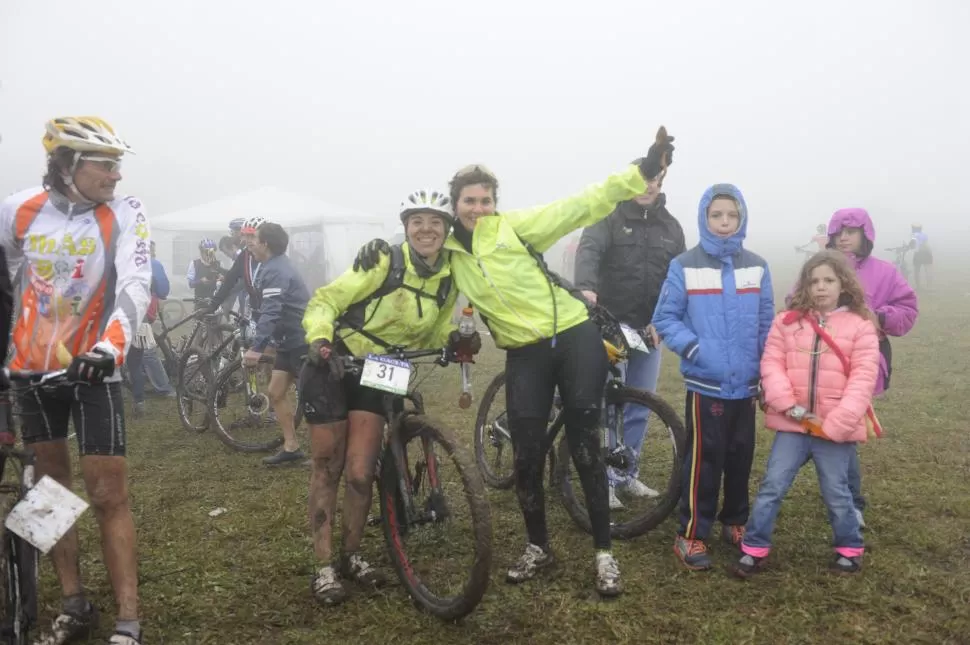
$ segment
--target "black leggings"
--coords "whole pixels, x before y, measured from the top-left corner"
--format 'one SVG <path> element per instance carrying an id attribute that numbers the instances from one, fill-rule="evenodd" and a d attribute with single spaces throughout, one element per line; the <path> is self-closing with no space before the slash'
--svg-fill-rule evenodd
<path id="1" fill-rule="evenodd" d="M 520 348 L 508 350 L 506 364 L 506 398 L 509 426 L 515 454 L 515 480 L 517 496 L 524 516 L 529 542 L 544 547 L 548 546 L 548 534 L 545 513 L 543 475 L 548 444 L 546 434 L 553 396 L 557 385 L 565 408 L 565 432 L 575 467 L 580 477 L 589 511 L 595 548 L 606 550 L 611 546 L 607 480 L 600 430 L 600 410 L 608 363 L 599 329 L 590 320 L 559 334 L 554 348 L 549 338 Z"/>

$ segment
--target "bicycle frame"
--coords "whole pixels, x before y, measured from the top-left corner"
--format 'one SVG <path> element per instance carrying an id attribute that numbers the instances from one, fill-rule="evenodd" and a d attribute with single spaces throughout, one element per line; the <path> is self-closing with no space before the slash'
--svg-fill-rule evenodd
<path id="1" fill-rule="evenodd" d="M 378 460 L 378 472 L 384 467 L 383 460 L 384 449 L 389 449 L 393 460 L 391 465 L 395 470 L 400 501 L 406 516 L 406 525 L 438 521 L 444 518 L 444 508 L 431 508 L 428 513 L 416 505 L 414 495 L 414 483 L 411 478 L 406 448 L 407 438 L 403 436 L 404 427 L 403 420 L 407 415 L 424 415 L 423 398 L 419 392 L 411 391 L 404 395 L 388 394 L 384 396 L 385 417 L 388 428 Z M 432 499 L 440 498 L 442 494 L 438 477 L 437 458 L 433 448 L 427 438 L 422 438 L 422 446 Z M 406 351 L 400 348 L 391 348 L 386 355 L 401 360 L 438 356 L 436 363 L 443 366 L 455 361 L 450 358 L 445 350 L 426 350 Z M 345 361 L 345 369 L 354 373 L 361 373 L 363 360 L 348 357 Z M 414 405 L 414 410 L 396 409 L 405 401 L 410 401 Z"/>

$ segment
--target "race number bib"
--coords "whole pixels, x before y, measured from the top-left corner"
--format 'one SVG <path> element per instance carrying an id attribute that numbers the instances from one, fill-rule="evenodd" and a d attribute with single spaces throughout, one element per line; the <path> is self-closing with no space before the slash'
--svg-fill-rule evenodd
<path id="1" fill-rule="evenodd" d="M 360 383 L 364 386 L 400 395 L 407 394 L 412 367 L 410 363 L 389 357 L 372 354 L 368 354 L 364 363 Z"/>
<path id="2" fill-rule="evenodd" d="M 644 352 L 645 353 L 650 353 L 650 351 L 643 339 L 638 333 L 628 326 L 624 324 L 621 324 L 621 330 L 631 350 Z"/>

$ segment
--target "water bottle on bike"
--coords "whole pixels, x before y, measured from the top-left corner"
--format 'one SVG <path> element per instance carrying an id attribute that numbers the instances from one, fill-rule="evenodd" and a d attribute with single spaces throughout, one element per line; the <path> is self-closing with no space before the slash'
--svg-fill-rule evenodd
<path id="1" fill-rule="evenodd" d="M 462 392 L 459 398 L 459 407 L 466 410 L 472 403 L 470 365 L 474 362 L 473 357 L 475 353 L 474 340 L 476 328 L 473 316 L 473 310 L 470 306 L 462 309 L 462 313 L 459 320 L 458 331 L 459 339 L 455 349 L 456 358 L 460 365 Z"/>

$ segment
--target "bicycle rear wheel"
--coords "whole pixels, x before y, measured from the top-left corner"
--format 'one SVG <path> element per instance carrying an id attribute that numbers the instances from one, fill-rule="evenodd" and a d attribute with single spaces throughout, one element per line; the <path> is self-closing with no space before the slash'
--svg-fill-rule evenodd
<path id="1" fill-rule="evenodd" d="M 617 539 L 631 539 L 653 529 L 666 519 L 676 507 L 680 497 L 682 464 L 686 449 L 686 431 L 682 422 L 672 407 L 662 399 L 647 391 L 623 386 L 607 387 L 606 422 L 618 425 L 621 433 L 625 412 L 636 406 L 649 410 L 649 429 L 639 454 L 630 456 L 637 462 L 641 480 L 647 480 L 650 484 L 663 486 L 655 497 L 630 497 L 624 500 L 624 508 L 611 511 L 611 536 Z M 578 476 L 573 466 L 567 441 L 564 436 L 558 445 L 557 476 L 563 504 L 573 521 L 586 531 L 591 532 L 592 528 Z"/>
<path id="2" fill-rule="evenodd" d="M 184 428 L 192 432 L 200 433 L 208 429 L 210 422 L 207 405 L 210 387 L 213 382 L 213 376 L 210 362 L 203 355 L 199 350 L 193 347 L 188 349 L 181 357 L 176 382 L 177 403 L 180 420 Z"/>
<path id="3" fill-rule="evenodd" d="M 389 443 L 382 457 L 378 486 L 383 528 L 391 560 L 400 580 L 417 606 L 444 620 L 457 620 L 471 612 L 479 603 L 488 585 L 492 551 L 492 533 L 489 508 L 481 475 L 465 451 L 441 425 L 422 415 L 407 415 L 402 419 L 400 437 L 407 470 L 400 478 Z M 398 484 L 403 477 L 413 496 L 413 508 L 408 510 Z"/>
<path id="4" fill-rule="evenodd" d="M 494 488 L 502 490 L 511 488 L 514 483 L 514 459 L 506 412 L 505 391 L 505 372 L 502 371 L 494 377 L 483 395 L 478 410 L 475 428 L 474 445 L 476 462 L 486 484 Z"/>
<path id="5" fill-rule="evenodd" d="M 282 445 L 283 441 L 278 424 L 270 414 L 270 401 L 265 391 L 252 390 L 248 387 L 249 372 L 242 364 L 240 359 L 236 359 L 219 372 L 209 393 L 208 409 L 217 437 L 228 446 L 240 452 L 264 452 L 274 450 Z M 262 390 L 267 384 L 257 379 Z"/>

